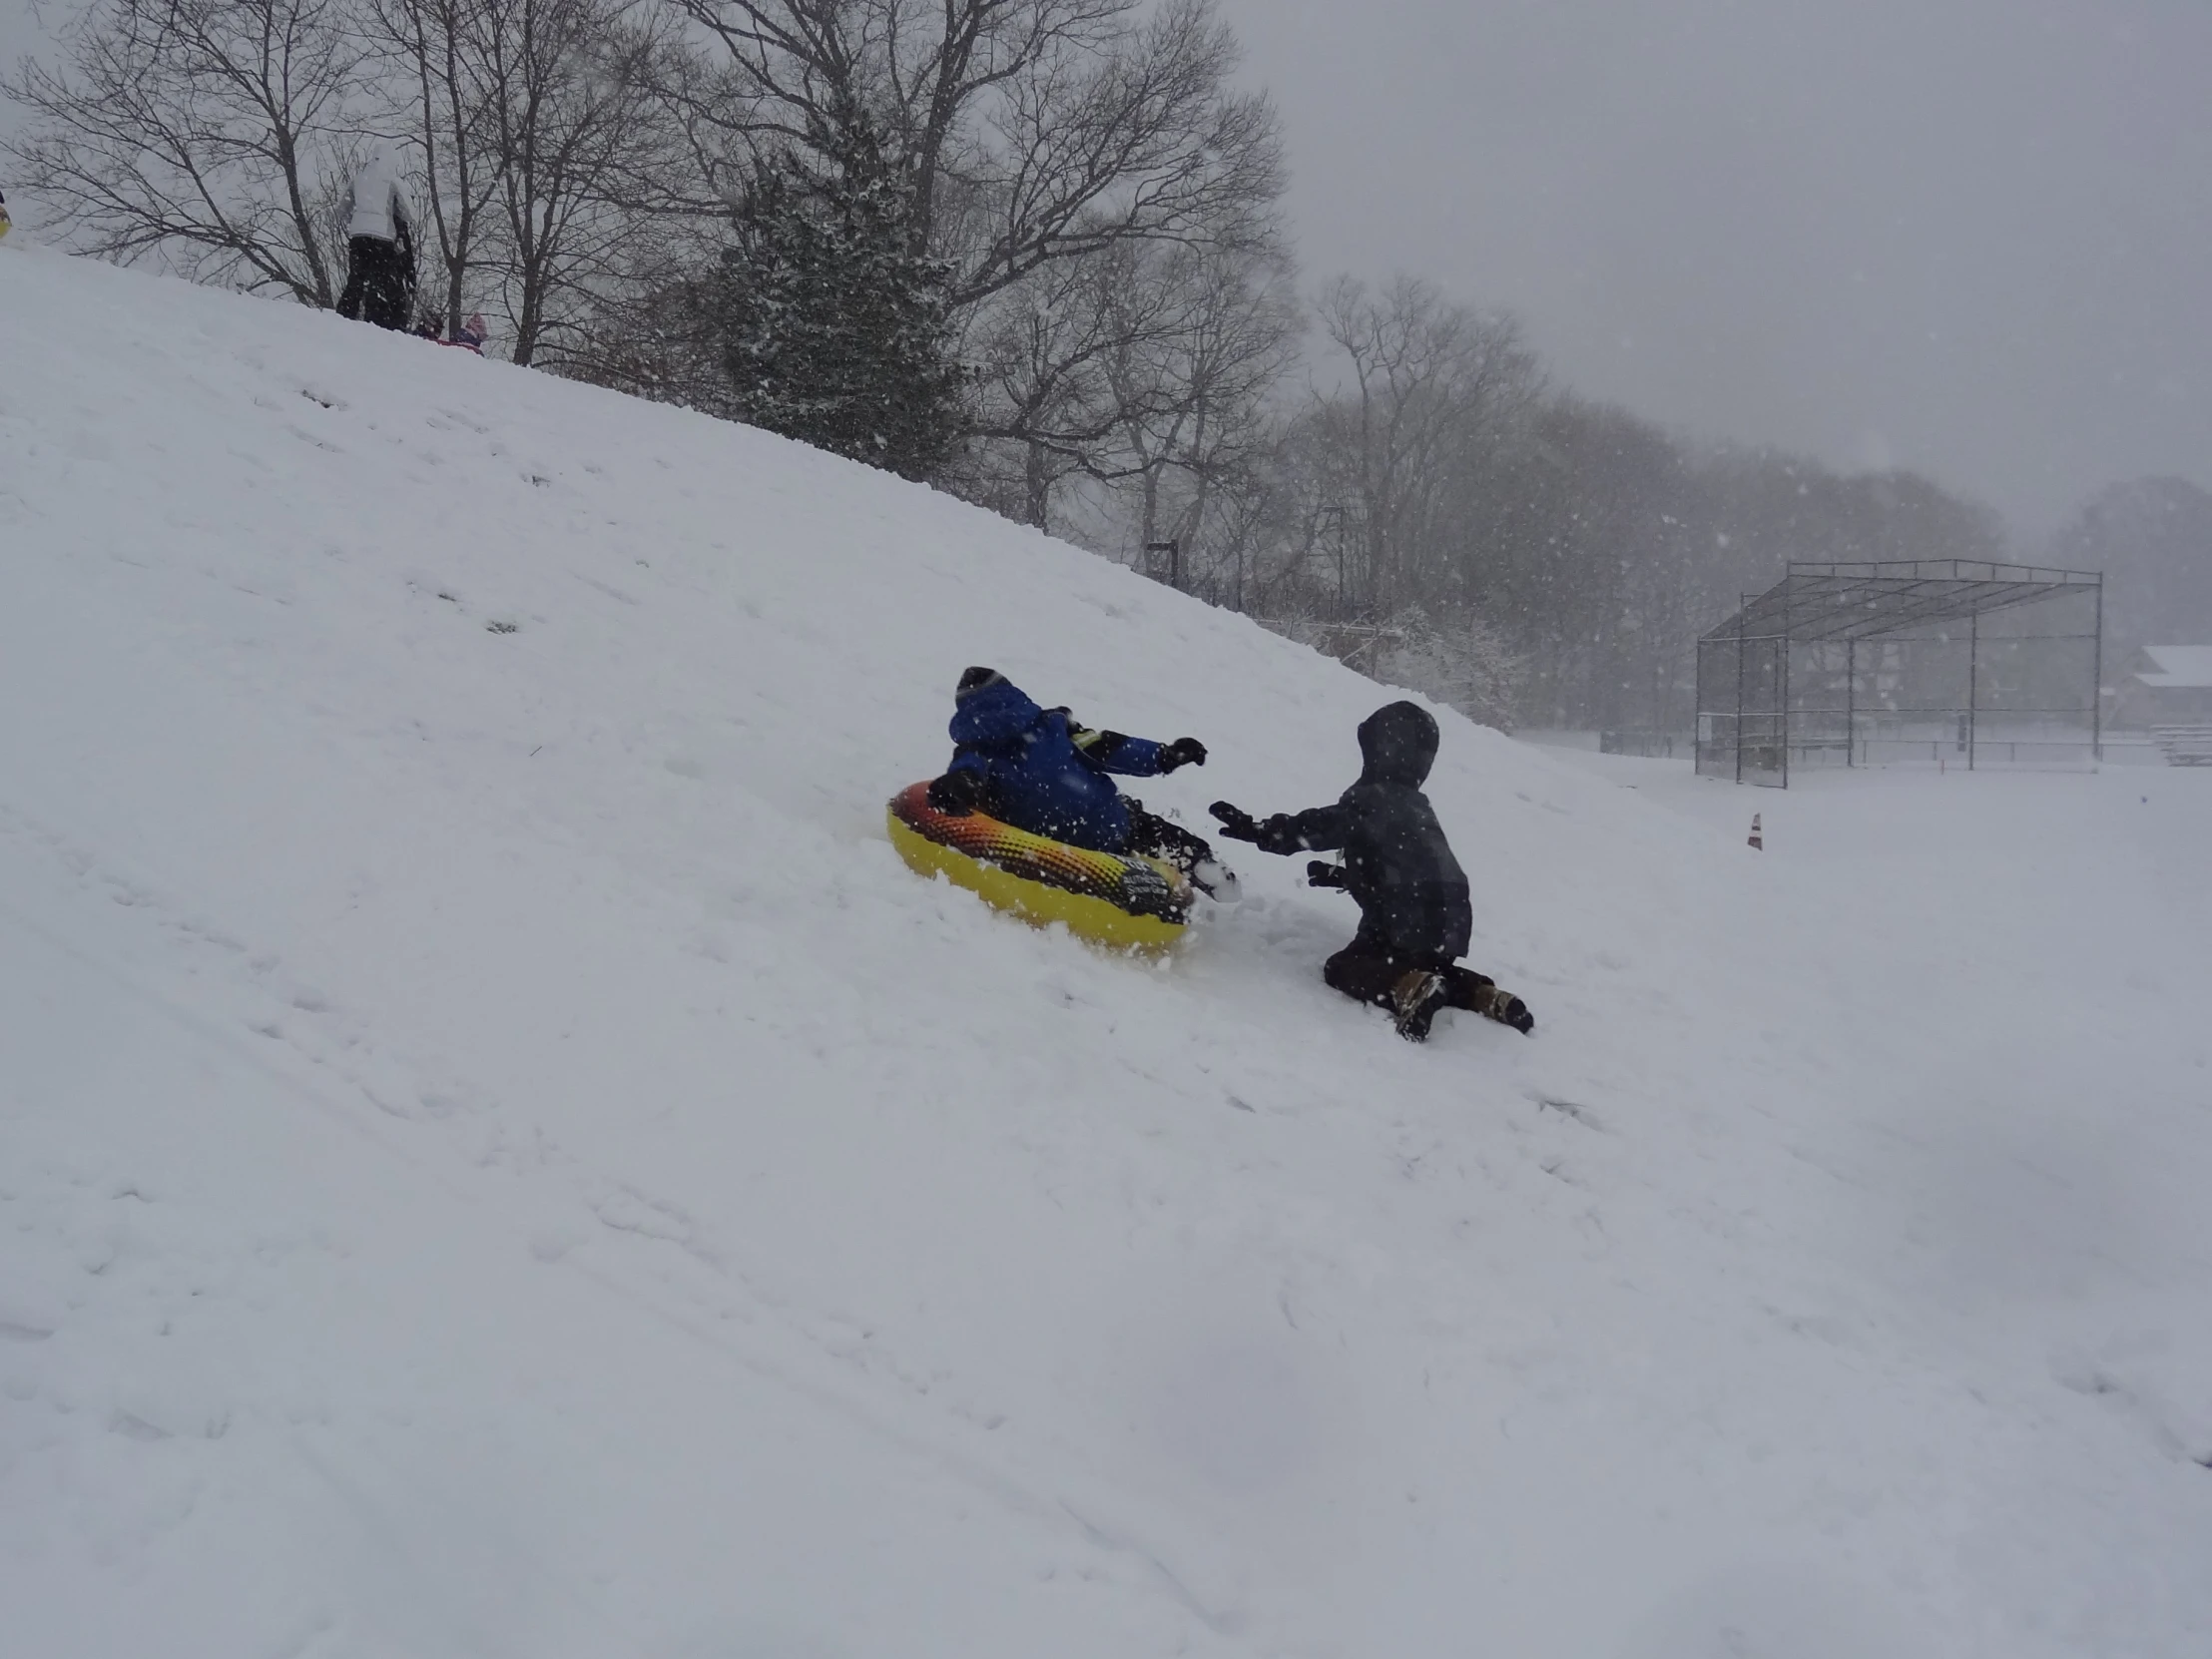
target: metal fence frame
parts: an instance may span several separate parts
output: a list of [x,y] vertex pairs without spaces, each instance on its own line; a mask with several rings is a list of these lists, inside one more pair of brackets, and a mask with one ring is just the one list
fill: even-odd
[[[1842,747],[1846,767],[1859,766],[1861,720],[1906,714],[1957,718],[1966,769],[1976,768],[1980,746],[1982,649],[1980,619],[1989,613],[2061,599],[2090,600],[2094,619],[2090,632],[2004,636],[2009,644],[2092,641],[2088,698],[2080,708],[2003,710],[2003,714],[2086,719],[2089,764],[2102,760],[2102,573],[1969,560],[1791,562],[1783,581],[1758,596],[1745,596],[1737,612],[1698,640],[1696,773],[1767,787],[1788,788],[1793,753]],[[1902,645],[1938,643],[1912,630],[1960,621],[1968,624],[1965,701],[1958,708],[1860,708],[1858,649],[1862,641]],[[1803,707],[1793,696],[1793,661],[1804,648],[1841,644],[1846,648],[1843,709]],[[1842,718],[1842,737],[1812,735],[1809,724]]]

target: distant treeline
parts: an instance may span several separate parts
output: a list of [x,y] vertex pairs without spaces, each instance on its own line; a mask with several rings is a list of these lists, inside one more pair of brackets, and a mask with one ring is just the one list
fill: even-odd
[[[1292,261],[1280,124],[1266,96],[1236,86],[1237,42],[1206,0],[96,0],[67,30],[58,67],[21,67],[4,88],[29,113],[11,178],[80,249],[328,307],[342,284],[345,187],[371,149],[396,157],[419,207],[424,319],[446,331],[480,310],[509,358],[764,426],[932,484],[1178,579],[1189,590],[1497,723],[1686,729],[1692,641],[1790,559],[2006,557],[1999,518],[1912,473],[1847,476],[1772,450],[1703,446],[1553,386],[1509,317],[1452,302],[1417,278],[1301,291]],[[2172,480],[2099,500],[2067,534],[2073,561],[2168,570],[2170,550],[2204,534],[2206,497]],[[2149,600],[2118,631],[2181,621]]]

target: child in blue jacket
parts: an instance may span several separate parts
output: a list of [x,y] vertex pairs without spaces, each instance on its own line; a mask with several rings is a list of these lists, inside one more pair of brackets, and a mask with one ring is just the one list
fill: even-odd
[[1167,744],[1082,727],[1065,708],[1044,709],[995,670],[972,666],[962,674],[955,691],[955,712],[948,729],[956,750],[948,770],[929,786],[930,806],[955,815],[978,810],[1017,828],[1093,850],[1160,856],[1179,867],[1203,890],[1218,898],[1232,895],[1236,879],[1217,861],[1207,840],[1142,809],[1141,803],[1122,796],[1108,774],[1141,777],[1164,775],[1185,764],[1205,764],[1206,746],[1188,736]]

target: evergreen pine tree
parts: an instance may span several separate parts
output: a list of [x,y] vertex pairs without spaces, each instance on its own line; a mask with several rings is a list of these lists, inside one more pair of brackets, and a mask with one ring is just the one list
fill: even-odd
[[949,298],[950,266],[914,248],[910,190],[886,161],[871,124],[857,117],[847,122],[833,169],[816,173],[790,151],[764,158],[736,221],[737,241],[725,254],[720,283],[723,354],[739,419],[917,480],[935,475],[954,451],[964,431],[967,373],[954,357]]

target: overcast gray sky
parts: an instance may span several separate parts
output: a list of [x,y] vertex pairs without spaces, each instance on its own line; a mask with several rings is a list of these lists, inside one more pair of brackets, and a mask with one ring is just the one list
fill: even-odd
[[[2170,471],[2212,488],[2212,0],[1221,0],[1285,115],[1296,170],[1292,199],[1308,276],[1415,270],[1465,298],[1518,311],[1562,381],[1694,432],[1776,442],[1848,467],[1911,464],[1997,505],[2030,533],[2047,528],[2104,481]],[[0,60],[31,43],[30,0],[0,0]]]
[[[34,0],[0,0],[0,63],[12,68],[19,54],[39,44],[40,38],[36,24],[36,10],[45,10],[44,6],[34,7]],[[0,112],[0,123],[13,119]]]
[[1845,466],[1914,465],[2001,507],[2028,531],[2045,528],[2106,480],[2173,471],[2212,488],[2212,2],[2192,0],[1222,0],[1285,117],[1296,172],[1292,199],[1309,276],[1412,269],[1468,299],[1517,311],[1563,382],[1697,432],[1782,443]]

